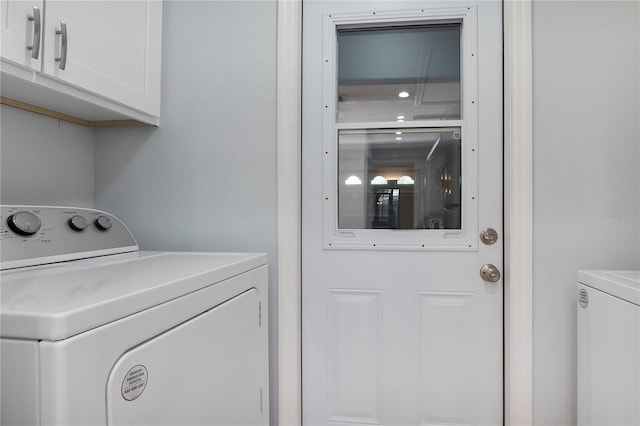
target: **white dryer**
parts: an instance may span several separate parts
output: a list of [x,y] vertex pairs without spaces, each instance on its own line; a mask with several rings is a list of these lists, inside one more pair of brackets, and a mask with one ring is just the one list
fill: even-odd
[[1,425],[269,425],[267,293],[266,254],[162,252],[139,251],[137,243],[125,225],[113,215],[93,209],[25,206],[2,206],[0,232],[1,275],[0,279]]
[[578,276],[577,314],[578,332],[577,344],[578,352],[577,384],[578,394],[578,426],[640,426],[640,271],[579,271]]

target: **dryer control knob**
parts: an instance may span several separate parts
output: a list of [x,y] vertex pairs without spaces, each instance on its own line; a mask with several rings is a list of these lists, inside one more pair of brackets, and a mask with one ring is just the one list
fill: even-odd
[[85,230],[88,226],[88,222],[85,217],[84,217],[80,215],[75,215],[69,219],[68,222],[69,226],[75,231],[79,232]]
[[102,215],[95,220],[95,224],[98,229],[102,231],[106,231],[110,229],[112,227],[112,223],[109,217]]
[[20,235],[27,236],[31,236],[38,232],[41,226],[41,222],[39,218],[34,214],[30,212],[26,211],[20,211],[8,217],[7,222],[10,229],[14,232]]

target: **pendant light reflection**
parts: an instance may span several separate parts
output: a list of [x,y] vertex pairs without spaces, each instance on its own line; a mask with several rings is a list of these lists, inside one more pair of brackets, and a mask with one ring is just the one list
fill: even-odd
[[386,179],[382,176],[376,176],[371,180],[371,184],[374,185],[385,185],[388,183]]
[[345,185],[361,185],[362,183],[361,179],[354,175],[350,176],[345,180]]
[[[362,180],[358,177],[354,175],[350,175],[345,181],[345,185],[362,185]],[[397,184],[402,185],[414,185],[414,180],[410,176],[404,175],[397,180]],[[374,177],[371,181],[371,185],[388,185],[388,180],[384,177],[380,175]]]
[[414,184],[414,180],[409,176],[405,176],[407,175],[400,177],[397,182],[400,185],[412,185]]

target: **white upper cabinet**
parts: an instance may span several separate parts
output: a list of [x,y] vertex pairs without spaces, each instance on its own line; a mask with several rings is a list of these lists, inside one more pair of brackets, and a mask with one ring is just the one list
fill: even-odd
[[36,70],[41,70],[42,44],[42,33],[44,13],[43,1],[9,1],[3,0],[0,4],[1,52],[2,57],[21,65]]
[[142,1],[70,1],[46,0],[45,49],[44,72],[56,78],[143,111],[156,115],[160,114],[159,90],[160,84],[160,48],[162,3],[156,0]]
[[[133,119],[152,124],[158,124],[160,113],[162,14],[162,2],[157,0],[85,0],[81,1],[63,0],[46,0],[42,3],[21,1],[2,0],[2,42],[2,96],[91,121]],[[28,49],[37,33],[37,19],[29,20],[34,14],[34,6],[41,10],[41,46],[39,59],[32,59],[33,48]]]

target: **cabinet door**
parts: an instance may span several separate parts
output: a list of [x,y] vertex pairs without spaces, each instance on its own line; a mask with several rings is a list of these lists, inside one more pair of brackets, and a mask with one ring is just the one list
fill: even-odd
[[43,1],[30,1],[0,0],[1,54],[2,58],[26,67],[36,70],[40,70],[42,53],[41,36],[44,15],[43,6]]
[[[144,112],[158,116],[160,112],[160,77],[162,2],[151,0],[116,1],[112,0],[90,1],[46,0],[46,8],[44,73],[78,87]],[[66,25],[66,35],[63,29]]]

